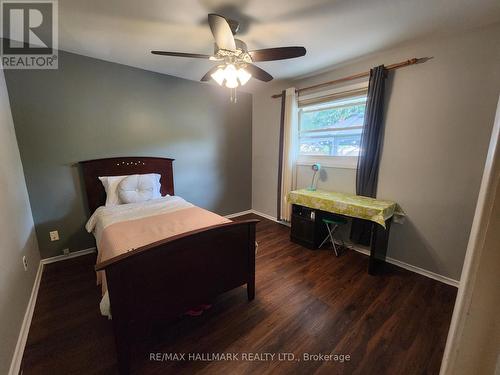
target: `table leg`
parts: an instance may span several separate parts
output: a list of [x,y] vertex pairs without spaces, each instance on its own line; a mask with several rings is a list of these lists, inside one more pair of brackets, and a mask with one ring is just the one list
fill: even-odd
[[370,245],[370,255],[368,271],[369,275],[375,275],[381,271],[384,267],[388,244],[390,228],[392,221],[392,217],[385,221],[386,226],[385,230],[381,225],[373,224],[372,229]]

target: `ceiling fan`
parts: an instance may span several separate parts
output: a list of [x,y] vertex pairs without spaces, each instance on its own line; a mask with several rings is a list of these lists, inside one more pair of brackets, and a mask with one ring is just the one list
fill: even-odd
[[242,41],[234,38],[239,28],[239,23],[233,20],[227,19],[220,15],[216,14],[208,14],[208,23],[215,40],[214,51],[213,56],[202,54],[161,51],[151,51],[152,54],[168,56],[208,59],[219,63],[208,71],[201,79],[201,81],[209,81],[211,78],[221,86],[223,85],[231,89],[235,89],[246,84],[252,76],[257,79],[266,82],[271,81],[273,78],[270,74],[253,64],[254,62],[280,60],[294,58],[306,55],[306,48],[297,46],[272,48],[255,50],[248,51],[246,44]]

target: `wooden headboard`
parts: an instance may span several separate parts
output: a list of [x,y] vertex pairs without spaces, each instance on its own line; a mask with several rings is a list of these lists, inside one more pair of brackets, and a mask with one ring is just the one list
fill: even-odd
[[161,182],[161,191],[162,195],[174,195],[173,166],[172,166],[174,159],[153,157],[119,157],[115,158],[111,158],[83,161],[79,163],[82,169],[84,183],[90,215],[100,206],[104,205],[106,200],[106,194],[103,186],[98,177],[105,176],[114,176],[138,174],[157,173],[161,175],[160,184]]

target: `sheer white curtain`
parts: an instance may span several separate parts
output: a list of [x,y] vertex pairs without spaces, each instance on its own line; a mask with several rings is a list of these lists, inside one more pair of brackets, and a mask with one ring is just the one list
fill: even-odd
[[285,93],[285,100],[283,124],[283,150],[281,170],[281,209],[280,216],[281,220],[287,221],[291,221],[291,206],[286,200],[288,193],[296,188],[296,165],[298,150],[298,109],[296,89],[292,87],[287,89]]

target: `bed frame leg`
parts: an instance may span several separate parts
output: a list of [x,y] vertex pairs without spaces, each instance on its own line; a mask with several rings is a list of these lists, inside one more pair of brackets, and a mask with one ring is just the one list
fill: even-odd
[[247,283],[247,291],[248,301],[252,301],[255,297],[255,280],[252,280]]
[[129,345],[128,324],[118,321],[113,315],[113,325],[114,331],[117,356],[118,369],[120,375],[126,375],[130,374],[130,349]]

